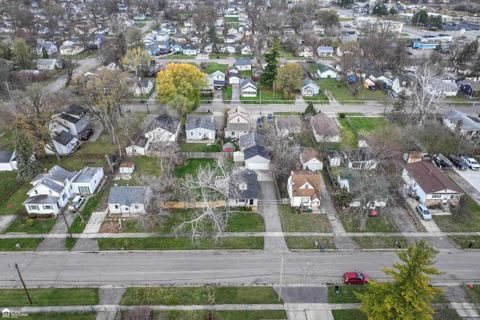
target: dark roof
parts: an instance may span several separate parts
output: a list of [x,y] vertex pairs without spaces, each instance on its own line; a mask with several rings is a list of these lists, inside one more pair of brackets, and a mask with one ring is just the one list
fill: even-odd
[[82,118],[80,117],[76,117],[69,115],[71,114],[62,113],[61,115],[60,113],[60,118],[64,119],[64,120],[69,122],[75,124]]
[[242,66],[251,65],[251,60],[249,59],[238,59],[235,61],[235,65],[237,65],[238,67],[238,65]]
[[117,204],[129,206],[133,204],[144,204],[146,199],[147,191],[148,193],[149,188],[144,186],[115,186],[111,188],[108,201],[109,204]]
[[256,83],[252,80],[248,78],[249,79],[242,79],[240,82],[240,87],[242,88],[247,85],[250,84],[254,86],[256,89]]
[[311,119],[311,123],[314,131],[315,131],[317,135],[322,136],[335,136],[340,134],[340,130],[337,124],[333,119],[329,117],[324,113],[320,113],[310,118]]
[[[239,199],[254,199],[258,198],[259,189],[258,184],[257,174],[252,170],[247,169],[237,173],[233,175],[232,179],[229,185],[229,194],[230,198]],[[244,189],[241,187],[245,186],[243,184],[247,187]]]
[[62,130],[62,131],[56,134],[53,138],[53,140],[54,140],[61,144],[65,146],[69,144],[75,137],[67,131],[66,130]]
[[0,163],[9,163],[12,158],[14,152],[12,151],[1,151],[0,149]]
[[160,128],[169,132],[174,133],[176,132],[179,124],[179,120],[171,116],[165,114],[154,118],[150,124],[147,130],[147,132],[151,131],[155,129]]
[[59,198],[54,196],[46,195],[37,195],[27,199],[24,203],[25,204],[55,204],[58,200]]
[[78,116],[80,117],[89,112],[88,111],[86,108],[85,108],[77,104],[72,104],[62,112],[73,116]]
[[209,115],[208,116],[194,115],[187,115],[186,122],[186,130],[190,130],[198,128],[202,128],[211,130],[215,130],[215,124],[213,120],[213,116]]
[[421,161],[420,162],[416,162],[405,165],[405,168],[409,174],[422,189],[425,193],[432,193],[446,190],[446,189],[455,191],[460,193],[461,192],[457,186],[438,168],[429,162]]
[[262,146],[263,142],[263,137],[257,133],[253,132],[254,133],[250,133],[240,136],[239,141],[239,146],[241,150],[251,147],[257,144]]
[[337,72],[336,69],[331,66],[324,64],[319,64],[318,68],[320,72],[323,72],[331,70],[332,71]]
[[81,183],[85,183],[90,182],[97,172],[101,170],[103,171],[104,170],[100,167],[85,167],[79,172],[73,181],[76,182]]
[[266,159],[269,159],[268,155],[265,148],[263,146],[259,145],[254,145],[244,150],[244,159],[247,160],[256,156],[260,156]]

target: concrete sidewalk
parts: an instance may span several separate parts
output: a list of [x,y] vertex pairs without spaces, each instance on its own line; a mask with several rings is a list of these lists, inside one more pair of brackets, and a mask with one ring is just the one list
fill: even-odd
[[88,234],[94,234],[98,233],[103,222],[107,215],[107,210],[106,210],[102,212],[93,212],[83,232],[83,233]]

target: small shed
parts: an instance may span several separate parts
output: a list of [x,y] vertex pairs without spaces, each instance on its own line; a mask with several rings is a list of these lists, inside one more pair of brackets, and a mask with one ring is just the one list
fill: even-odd
[[223,145],[223,152],[235,152],[235,145],[233,143],[229,142],[228,142]]
[[131,162],[123,162],[120,164],[119,171],[122,174],[131,174],[134,172],[135,168],[135,164]]

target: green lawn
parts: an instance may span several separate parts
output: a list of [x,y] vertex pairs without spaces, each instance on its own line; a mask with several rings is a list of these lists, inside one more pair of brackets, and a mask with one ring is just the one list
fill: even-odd
[[15,148],[15,131],[13,130],[4,130],[0,129],[0,150],[4,150],[13,151]]
[[6,232],[15,232],[33,234],[38,234],[49,233],[56,221],[54,218],[50,219],[25,219],[20,214],[15,221],[9,226]]
[[[70,288],[66,289],[52,288],[46,289],[29,289],[29,293],[31,297],[34,306],[55,306],[78,305],[97,305],[99,301],[98,289],[94,288]],[[23,289],[0,289],[0,306],[18,307],[23,306],[30,306]]]
[[180,147],[182,152],[220,152],[222,147],[218,144],[195,143],[182,143]]
[[12,171],[13,172],[4,171],[6,172],[0,172],[0,204],[4,201],[6,201],[8,197],[11,193],[15,191],[18,185],[16,178],[17,178],[17,173]]
[[162,170],[158,159],[153,157],[139,156],[141,157],[133,157],[127,161],[135,163],[135,170],[132,178],[143,176],[151,176],[160,177]]
[[338,81],[334,79],[324,79],[317,81],[321,89],[330,91],[336,100],[341,103],[362,103],[366,101],[388,101],[388,96],[381,90],[372,90],[364,89],[363,85],[358,83],[353,85],[347,84],[341,81]]
[[96,318],[96,314],[94,313],[39,313],[37,314],[30,314],[26,317],[21,317],[18,319],[29,320],[66,320],[64,319],[73,320],[95,320]]
[[233,16],[231,17],[224,17],[225,22],[228,23],[237,23],[239,22],[239,18],[238,16],[234,17]]
[[257,97],[240,97],[240,100],[248,104],[260,104],[258,103],[267,104],[293,104],[296,100],[293,98],[285,98],[280,92],[275,92],[270,88],[263,86],[259,88],[257,93]]
[[21,215],[25,210],[23,203],[27,198],[27,193],[32,187],[32,185],[28,183],[23,183],[17,190],[12,193],[8,199],[4,199],[3,202],[0,202],[0,215],[10,214],[14,214]]
[[209,74],[210,74],[216,71],[220,71],[224,73],[226,72],[228,68],[228,64],[222,64],[214,62],[210,63],[209,62],[207,66],[203,71],[204,73]]
[[348,148],[357,148],[358,146],[358,139],[356,134],[353,129],[349,124],[347,119],[345,118],[338,118],[339,121],[341,129],[341,137],[342,145],[346,146]]
[[[285,238],[287,245],[290,250],[303,249],[316,249],[320,250],[320,248],[329,249],[336,249],[333,237],[316,237],[294,236],[287,236]],[[318,242],[319,246],[314,245],[316,240]]]
[[225,103],[230,103],[230,102],[232,99],[232,85],[230,84],[228,84],[225,88],[223,95],[224,104]]
[[250,78],[254,75],[253,74],[251,70],[245,70],[243,71],[239,71],[239,76],[242,78]]
[[[256,320],[274,320],[287,319],[286,312],[283,310],[276,310],[238,311],[189,311],[171,310],[169,311],[155,311],[153,319],[172,320],[203,320],[207,319],[224,320],[237,320],[241,319]],[[123,314],[127,314],[125,311]],[[127,319],[126,317],[121,319]]]
[[328,286],[328,303],[358,303],[360,302],[355,293],[358,292],[363,292],[367,289],[367,285],[341,285],[340,288],[340,292],[338,295],[335,291],[335,286]]
[[388,213],[382,214],[378,217],[372,218],[367,218],[364,229],[361,228],[361,220],[366,218],[361,218],[359,214],[354,212],[343,212],[338,214],[344,227],[347,232],[394,232],[398,231],[392,222],[388,219]]
[[228,223],[225,229],[225,232],[264,232],[265,229],[263,217],[259,214],[254,212],[244,211],[246,212],[239,212],[232,214],[229,218]]
[[200,167],[209,165],[212,166],[216,163],[214,159],[188,159],[183,166],[175,168],[175,174],[177,178],[184,178],[186,175],[190,175],[195,176],[197,171]]
[[275,304],[279,302],[277,293],[270,287],[212,287],[148,287],[128,288],[121,300],[121,305],[196,305],[219,304]]
[[355,148],[358,146],[358,138],[363,136],[364,137],[375,130],[379,126],[388,124],[387,120],[381,116],[381,118],[377,117],[374,118],[370,117],[346,117],[344,118],[339,118],[339,122],[341,126],[342,139],[342,143],[347,146]]
[[196,55],[177,54],[169,54],[167,55],[162,55],[157,57],[157,58],[162,59],[174,59],[172,60],[179,59],[195,59]]
[[468,288],[465,286],[464,285],[464,289],[468,298],[468,300],[472,303],[480,304],[480,287],[479,285],[475,285],[472,289]]
[[397,248],[396,241],[399,241],[401,248],[405,248],[407,246],[407,242],[405,237],[397,236],[391,236],[389,237],[352,237],[353,240],[359,244],[362,249],[378,249]]
[[359,310],[355,309],[347,309],[345,310],[332,310],[332,315],[333,313],[334,320],[367,320],[367,316]]
[[[43,240],[43,238],[19,238],[17,239],[0,239],[0,251],[35,251],[38,246]],[[17,243],[21,245],[20,246],[19,248],[16,247]]]
[[97,240],[100,250],[223,250],[256,249],[260,250],[263,249],[264,243],[263,237],[247,237],[221,238],[217,240],[210,238],[203,238],[194,243],[190,238],[177,238],[155,237],[151,237],[149,238],[102,238]]
[[331,232],[331,227],[327,217],[322,214],[298,213],[288,205],[282,205],[280,208],[280,215],[282,226],[282,230],[285,232]]
[[451,239],[458,245],[462,248],[465,249],[469,248],[471,242],[471,245],[472,243],[471,249],[480,249],[480,236],[450,236]]
[[464,194],[465,206],[459,210],[464,210],[468,211],[468,214],[463,214],[459,215],[453,214],[450,216],[433,216],[434,220],[442,231],[447,232],[475,232],[480,231],[480,206],[470,197],[466,194]]
[[60,56],[63,58],[69,60],[81,60],[85,59],[90,58],[97,54],[97,50],[84,50],[84,51],[74,55],[68,55]]
[[306,101],[310,101],[314,103],[315,104],[328,104],[329,102],[329,100],[323,91],[320,91],[318,95],[314,96],[305,96],[302,98]]

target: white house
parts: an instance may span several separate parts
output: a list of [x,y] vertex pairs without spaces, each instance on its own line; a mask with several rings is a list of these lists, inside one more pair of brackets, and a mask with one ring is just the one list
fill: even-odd
[[60,54],[63,55],[75,55],[80,53],[84,51],[85,49],[82,45],[76,42],[71,41],[67,40],[60,46]]
[[313,172],[317,172],[322,170],[323,168],[323,163],[319,154],[315,149],[311,148],[306,148],[300,155],[300,160],[302,164],[303,170],[308,170]]
[[119,167],[119,173],[124,174],[133,174],[135,170],[135,164],[131,162],[122,162]]
[[313,57],[314,53],[313,47],[305,46],[300,46],[298,49],[298,56],[308,58]]
[[164,143],[173,142],[177,140],[180,130],[180,121],[173,117],[165,114],[154,118],[147,129],[147,132],[145,133],[145,137],[150,140],[150,143]]
[[243,150],[245,165],[246,169],[257,170],[270,170],[270,159],[264,147],[260,145],[256,144],[256,145],[250,147]]
[[457,85],[454,81],[446,80],[442,80],[437,82],[434,88],[432,88],[434,94],[440,95],[446,97],[450,97],[457,96],[458,91],[459,89]]
[[320,57],[333,57],[334,53],[334,51],[333,47],[329,46],[319,46],[317,49],[317,55]]
[[44,52],[45,51],[49,56],[54,54],[58,52],[58,48],[57,47],[53,42],[47,41],[37,41],[37,45],[36,50],[37,55],[42,56]]
[[253,51],[249,45],[246,45],[241,48],[241,54],[244,55],[252,55],[253,53]]
[[115,186],[111,188],[108,201],[108,207],[110,214],[119,214],[125,217],[129,217],[133,216],[146,214],[151,196],[151,190],[149,187],[141,186]]
[[146,156],[150,146],[150,139],[149,139],[145,137],[140,137],[136,139],[134,143],[126,147],[126,154],[129,156]]
[[103,168],[99,167],[85,167],[75,175],[71,184],[71,189],[73,194],[92,194],[96,191],[102,180],[104,176]]
[[430,162],[422,161],[411,163],[405,165],[402,174],[402,178],[405,183],[405,191],[410,195],[418,197],[419,202],[424,204],[427,206],[436,206],[442,203],[447,203],[454,206],[458,204],[462,195],[461,190],[438,168]]
[[368,147],[363,147],[365,148],[361,148],[351,151],[347,156],[347,167],[356,170],[375,170],[378,163],[374,155]]
[[36,64],[38,70],[54,70],[57,68],[61,68],[62,65],[60,60],[54,59],[37,59]]
[[185,46],[183,49],[182,53],[186,55],[197,55],[198,53],[198,52],[197,48],[196,48],[192,46]]
[[288,193],[290,200],[290,204],[292,207],[310,209],[319,209],[321,201],[320,187],[320,183],[321,175],[314,173],[310,171],[300,170],[296,171],[292,171],[288,179],[287,183],[287,187]]
[[53,146],[49,145],[45,145],[45,152],[50,155],[57,154],[62,156],[71,154],[74,151],[78,144],[78,139],[66,130],[63,130],[53,134],[52,140],[53,142]]
[[204,116],[202,115],[187,115],[186,122],[186,138],[187,142],[211,142],[215,140],[216,132],[215,121],[214,123],[213,115]]
[[311,117],[310,122],[313,130],[314,136],[317,142],[340,142],[341,138],[340,129],[337,123],[333,119],[329,117],[324,113],[320,113]]
[[234,207],[256,207],[258,204],[258,198],[259,190],[257,174],[255,171],[246,169],[239,172],[233,175],[231,180],[229,184],[229,194],[228,198],[229,206]]
[[240,77],[236,74],[232,74],[230,75],[229,76],[229,84],[239,84],[240,82]]
[[336,69],[329,65],[321,64],[320,64],[318,69],[317,74],[321,79],[327,79],[331,78],[334,79],[338,76],[338,73]]
[[302,86],[301,91],[302,96],[309,97],[315,96],[319,94],[320,90],[319,86],[313,81],[310,79],[304,79],[303,82]]
[[208,75],[208,85],[209,89],[220,89],[224,87],[226,82],[225,81],[225,74],[222,72],[217,70],[217,71],[214,72]]
[[243,135],[248,134],[250,129],[250,115],[248,111],[240,106],[238,106],[228,112],[227,119],[227,125],[225,131],[225,138],[230,138],[237,139]]
[[[50,130],[55,131],[60,131],[65,129],[72,135],[76,136],[80,134],[88,125],[90,121],[90,117],[87,109],[83,107],[76,104],[72,104],[67,108],[57,113],[52,116],[52,122],[50,122]],[[58,123],[61,127],[57,126]]]
[[252,68],[252,64],[250,59],[237,59],[234,65],[237,70],[242,71],[250,71]]
[[138,97],[150,94],[150,93],[154,87],[153,82],[148,79],[142,79],[138,81],[137,81],[134,86],[134,92],[133,92],[135,97]]
[[257,87],[254,81],[250,79],[242,79],[240,82],[240,95],[243,97],[256,97],[257,95]]
[[17,162],[16,155],[15,151],[4,151],[0,150],[0,171],[12,171],[17,170]]
[[[351,179],[347,176],[341,177],[343,176],[338,175],[337,178],[338,185],[342,188],[343,188],[350,193],[351,192],[351,188],[354,187],[355,181],[356,180]],[[366,205],[372,209],[378,207],[385,207],[387,204],[388,199],[384,199],[382,198],[378,197],[368,203]],[[349,207],[353,207],[357,208],[361,206],[363,206],[362,205],[361,201],[357,198],[358,199],[352,199],[352,200],[349,205]]]

